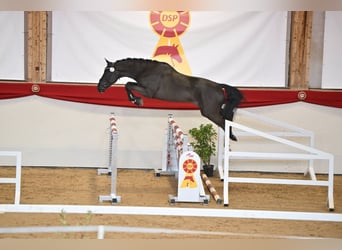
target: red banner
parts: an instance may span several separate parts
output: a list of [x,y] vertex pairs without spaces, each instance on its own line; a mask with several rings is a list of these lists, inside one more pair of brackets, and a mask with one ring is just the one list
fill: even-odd
[[[186,110],[199,109],[196,105],[190,103],[174,102],[165,101],[143,97],[144,105],[139,107],[129,101],[125,90],[124,85],[116,85],[111,87],[104,93],[98,93],[96,84],[64,84],[42,83],[41,84],[22,82],[0,82],[0,99],[4,99],[17,98],[34,95],[61,100],[84,103],[125,107],[143,108],[160,109],[173,109]],[[332,107],[342,108],[342,91],[314,90],[291,90],[281,89],[277,90],[273,89],[241,89],[245,99],[241,102],[240,107],[255,107],[282,104],[291,103],[301,101],[314,104]],[[140,94],[134,93],[138,96]]]

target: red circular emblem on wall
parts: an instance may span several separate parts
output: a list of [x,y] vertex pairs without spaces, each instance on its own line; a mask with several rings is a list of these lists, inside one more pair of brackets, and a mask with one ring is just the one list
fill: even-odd
[[299,91],[298,94],[298,99],[302,101],[306,99],[307,95],[305,91]]
[[40,86],[37,84],[33,84],[31,87],[32,92],[36,93],[40,92]]

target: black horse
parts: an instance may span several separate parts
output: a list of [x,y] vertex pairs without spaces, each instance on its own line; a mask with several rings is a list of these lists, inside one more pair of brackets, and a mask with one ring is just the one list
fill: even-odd
[[[99,92],[103,92],[121,77],[128,77],[135,80],[126,83],[125,88],[128,95],[128,99],[137,105],[143,105],[142,98],[134,96],[132,90],[136,91],[142,95],[147,97],[170,101],[183,102],[189,102],[199,106],[202,115],[210,120],[225,130],[225,119],[233,121],[234,112],[243,97],[241,93],[237,88],[224,84],[219,84],[204,78],[189,76],[179,73],[172,67],[166,63],[153,60],[143,59],[128,58],[112,62],[106,60],[107,65],[97,87]],[[237,140],[233,134],[230,127],[230,139]]]

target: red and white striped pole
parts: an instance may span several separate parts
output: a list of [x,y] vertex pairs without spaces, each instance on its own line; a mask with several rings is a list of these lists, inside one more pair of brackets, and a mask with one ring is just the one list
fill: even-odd
[[202,174],[202,178],[206,185],[208,189],[214,198],[217,204],[221,204],[222,202],[222,200],[218,194],[216,190],[213,186],[211,182],[207,176],[206,174]]
[[173,132],[175,144],[176,145],[176,149],[178,153],[178,158],[183,152],[183,144],[184,134],[183,132],[172,117],[169,118],[169,123],[171,124]]
[[109,119],[110,121],[112,135],[114,133],[117,133],[117,127],[116,120],[113,113],[112,112],[110,119]]

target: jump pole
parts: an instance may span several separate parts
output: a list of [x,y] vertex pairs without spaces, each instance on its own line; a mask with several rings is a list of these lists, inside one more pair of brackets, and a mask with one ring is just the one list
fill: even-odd
[[114,204],[121,202],[121,196],[117,196],[116,190],[117,180],[117,152],[118,132],[117,125],[114,113],[111,113],[109,120],[110,124],[109,156],[109,161],[108,168],[106,169],[98,169],[98,175],[105,174],[107,174],[111,176],[111,191],[110,195],[100,195],[99,198],[99,202],[107,201],[111,201],[113,205]]
[[221,204],[222,202],[222,200],[214,187],[209,179],[206,174],[202,174],[202,178],[208,189],[212,195],[215,200],[217,204]]
[[[178,155],[180,151],[184,151],[188,150],[188,140],[187,135],[184,134],[175,122],[172,114],[169,114],[168,117],[167,129],[165,130],[163,147],[162,154],[162,165],[161,169],[157,169],[155,172],[156,176],[167,175],[178,175],[178,161],[179,157]],[[176,139],[175,141],[175,137],[177,137]]]

